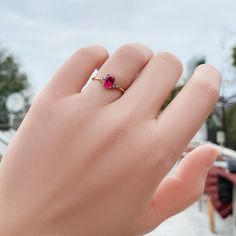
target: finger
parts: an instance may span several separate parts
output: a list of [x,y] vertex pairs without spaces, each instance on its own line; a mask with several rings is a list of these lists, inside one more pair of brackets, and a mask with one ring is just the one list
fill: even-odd
[[64,96],[69,95],[80,92],[81,90],[87,82],[89,78],[94,71],[94,70],[99,68],[107,59],[109,55],[107,51],[103,47],[97,46],[90,46],[88,47],[79,49],[76,53],[72,55],[69,59],[58,71],[50,82],[46,88],[51,93],[56,94],[60,96]]
[[216,149],[209,145],[204,145],[194,150],[184,157],[181,161],[178,167],[175,175],[165,177],[159,186],[151,201],[146,213],[140,221],[140,231],[145,232],[151,231],[166,219],[178,213],[188,207],[200,197],[204,188],[205,181],[208,169],[209,169],[216,158],[218,153],[217,153]]
[[171,103],[167,107],[160,115],[157,119],[156,124],[157,128],[156,131],[158,136],[159,134],[162,142],[163,149],[167,150],[169,155],[175,158],[180,154],[187,145],[206,119],[213,108],[219,96],[220,85],[221,81],[220,73],[215,69],[211,66],[207,65],[200,65],[195,71],[192,77]]
[[[106,61],[100,69],[96,77],[104,77],[108,74],[114,76],[117,82],[125,91],[136,77],[137,75],[151,58],[152,54],[151,50],[145,46],[141,44],[136,43],[134,44],[128,44],[121,47]],[[95,101],[99,105],[105,105],[119,98],[123,94],[117,89],[105,89],[99,80],[93,80],[84,90],[82,94],[87,98],[87,100],[91,99]]]
[[126,103],[139,112],[139,113],[153,118],[156,115],[178,80],[182,74],[183,68],[181,63],[176,57],[169,53],[161,53],[154,56],[145,67],[138,77],[136,82],[130,87],[128,92],[122,97],[123,102]]

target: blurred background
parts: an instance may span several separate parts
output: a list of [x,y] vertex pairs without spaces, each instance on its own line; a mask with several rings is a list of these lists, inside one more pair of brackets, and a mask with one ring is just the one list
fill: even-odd
[[[46,1],[14,0],[0,0],[0,158],[28,110],[34,98],[50,79],[61,64],[78,48],[93,44],[99,44],[107,48],[110,53],[114,52],[120,45],[130,42],[140,42],[146,44],[155,52],[170,51],[180,58],[184,64],[184,72],[182,77],[163,108],[169,103],[188,80],[190,76],[198,65],[205,63],[211,64],[221,71],[223,79],[220,99],[207,121],[186,149],[187,152],[203,142],[213,142],[221,151],[213,175],[216,179],[213,194],[211,185],[206,191],[202,199],[190,209],[171,219],[149,235],[191,235],[196,236],[215,235],[236,235],[234,210],[236,176],[233,162],[236,158],[236,23],[236,0],[146,0],[123,0],[117,1],[95,0],[50,0]],[[221,175],[222,170],[230,172],[230,178]]]

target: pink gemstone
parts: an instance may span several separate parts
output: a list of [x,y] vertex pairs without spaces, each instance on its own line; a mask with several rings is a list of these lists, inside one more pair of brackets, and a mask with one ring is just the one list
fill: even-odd
[[108,74],[107,76],[106,74],[106,78],[105,76],[103,84],[105,88],[109,88],[109,89],[113,87],[113,85],[115,82],[115,77],[112,76]]

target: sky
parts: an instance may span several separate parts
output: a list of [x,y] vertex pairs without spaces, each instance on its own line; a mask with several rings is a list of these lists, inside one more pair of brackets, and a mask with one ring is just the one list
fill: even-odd
[[[99,44],[106,47],[111,54],[122,44],[133,42],[141,42],[150,47],[154,52],[167,51],[172,52],[182,60],[186,70],[188,61],[195,55],[206,55],[207,62],[221,70],[226,82],[232,75],[230,65],[230,49],[236,41],[236,0],[129,0],[111,1],[105,0],[43,0],[39,1],[27,0],[0,0],[0,44],[14,54],[21,65],[22,69],[29,76],[32,91],[37,94],[50,79],[61,64],[74,52],[79,48],[93,44]],[[236,94],[236,84],[235,87],[229,86]]]

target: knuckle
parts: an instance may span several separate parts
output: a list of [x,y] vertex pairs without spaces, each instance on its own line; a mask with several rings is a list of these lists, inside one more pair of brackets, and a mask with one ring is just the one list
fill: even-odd
[[182,63],[174,54],[167,52],[162,52],[160,53],[159,53],[154,56],[155,60],[160,61],[160,60],[164,62],[164,63],[168,63],[170,65],[175,69],[180,77],[183,72],[183,67]]
[[152,53],[147,47],[141,44],[135,43],[129,43],[131,44],[126,44],[121,46],[117,51],[117,53],[121,59],[128,60],[135,60],[141,63],[145,63]]
[[85,48],[81,48],[77,50],[75,54],[79,56],[86,57],[86,58],[90,58],[96,56],[95,51],[91,50],[91,48],[89,47],[83,47]]
[[84,58],[90,59],[90,60],[94,58],[107,58],[109,56],[108,53],[106,49],[100,46],[94,45],[95,46],[85,47],[78,49],[76,53],[75,54]]
[[[56,100],[49,97],[44,94],[44,96],[40,97],[39,98],[35,100],[30,109],[29,113],[35,117],[35,118],[41,122],[44,121],[48,122],[49,119],[54,121],[56,120],[63,123],[65,122],[71,124],[71,126],[78,126],[88,121],[88,115],[89,117],[87,110],[83,107],[74,105],[72,100],[69,98]],[[63,115],[61,115],[62,113],[63,111]]]

